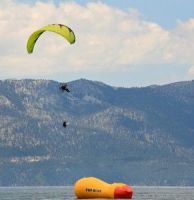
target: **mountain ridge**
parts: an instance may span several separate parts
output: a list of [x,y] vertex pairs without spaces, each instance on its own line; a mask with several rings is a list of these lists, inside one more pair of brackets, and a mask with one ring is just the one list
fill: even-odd
[[[0,81],[0,186],[15,185],[54,185],[73,184],[75,180],[83,176],[96,176],[109,181],[122,181],[137,185],[194,185],[194,173],[193,169],[194,159],[194,106],[194,81],[186,81],[159,86],[135,87],[129,88],[115,87],[96,81],[81,79],[69,82],[70,93],[64,93],[59,90],[59,82],[50,80],[41,80],[25,79],[23,80],[8,80]],[[61,126],[64,120],[68,120],[69,126],[65,129]]]

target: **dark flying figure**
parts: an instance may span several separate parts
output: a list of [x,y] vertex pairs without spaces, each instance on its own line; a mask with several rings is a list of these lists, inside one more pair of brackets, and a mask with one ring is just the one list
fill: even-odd
[[69,92],[71,91],[67,88],[67,84],[63,83],[61,84],[60,85],[60,89],[63,91]]
[[67,126],[67,122],[65,120],[63,123],[63,127],[66,128]]

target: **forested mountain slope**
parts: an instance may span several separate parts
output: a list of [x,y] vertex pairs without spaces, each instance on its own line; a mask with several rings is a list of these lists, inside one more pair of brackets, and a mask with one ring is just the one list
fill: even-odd
[[[81,79],[68,83],[70,93],[60,91],[58,82],[46,80],[10,80],[0,81],[0,185],[58,185],[71,184],[77,179],[83,176],[95,176],[110,181],[121,181],[137,185],[194,185],[194,81],[174,83],[162,86],[153,86],[138,88],[118,88],[109,86],[102,83]],[[68,127],[64,128],[62,124],[65,119],[69,122]]]

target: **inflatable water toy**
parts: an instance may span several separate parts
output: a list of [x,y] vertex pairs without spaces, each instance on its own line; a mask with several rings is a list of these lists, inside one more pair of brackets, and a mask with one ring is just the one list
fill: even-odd
[[87,178],[82,178],[77,181],[74,186],[74,192],[78,199],[98,198],[102,198],[121,199],[131,199],[133,194],[133,191],[131,187],[123,183],[114,183],[110,184],[103,181],[97,178],[93,177],[85,177]]
[[87,177],[79,179],[75,184],[74,187],[75,196],[76,195],[78,199],[100,198],[122,199],[131,199],[133,194],[133,191],[131,187],[123,183],[114,183],[110,184],[103,181],[97,178],[93,177]]

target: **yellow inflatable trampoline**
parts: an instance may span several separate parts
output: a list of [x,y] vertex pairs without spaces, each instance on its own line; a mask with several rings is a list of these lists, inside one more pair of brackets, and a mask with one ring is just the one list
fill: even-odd
[[97,178],[91,177],[88,177],[80,179],[75,183],[74,188],[74,192],[78,199],[100,198],[122,199],[131,199],[133,194],[133,191],[131,187],[123,183],[116,183],[110,184],[103,181]]

